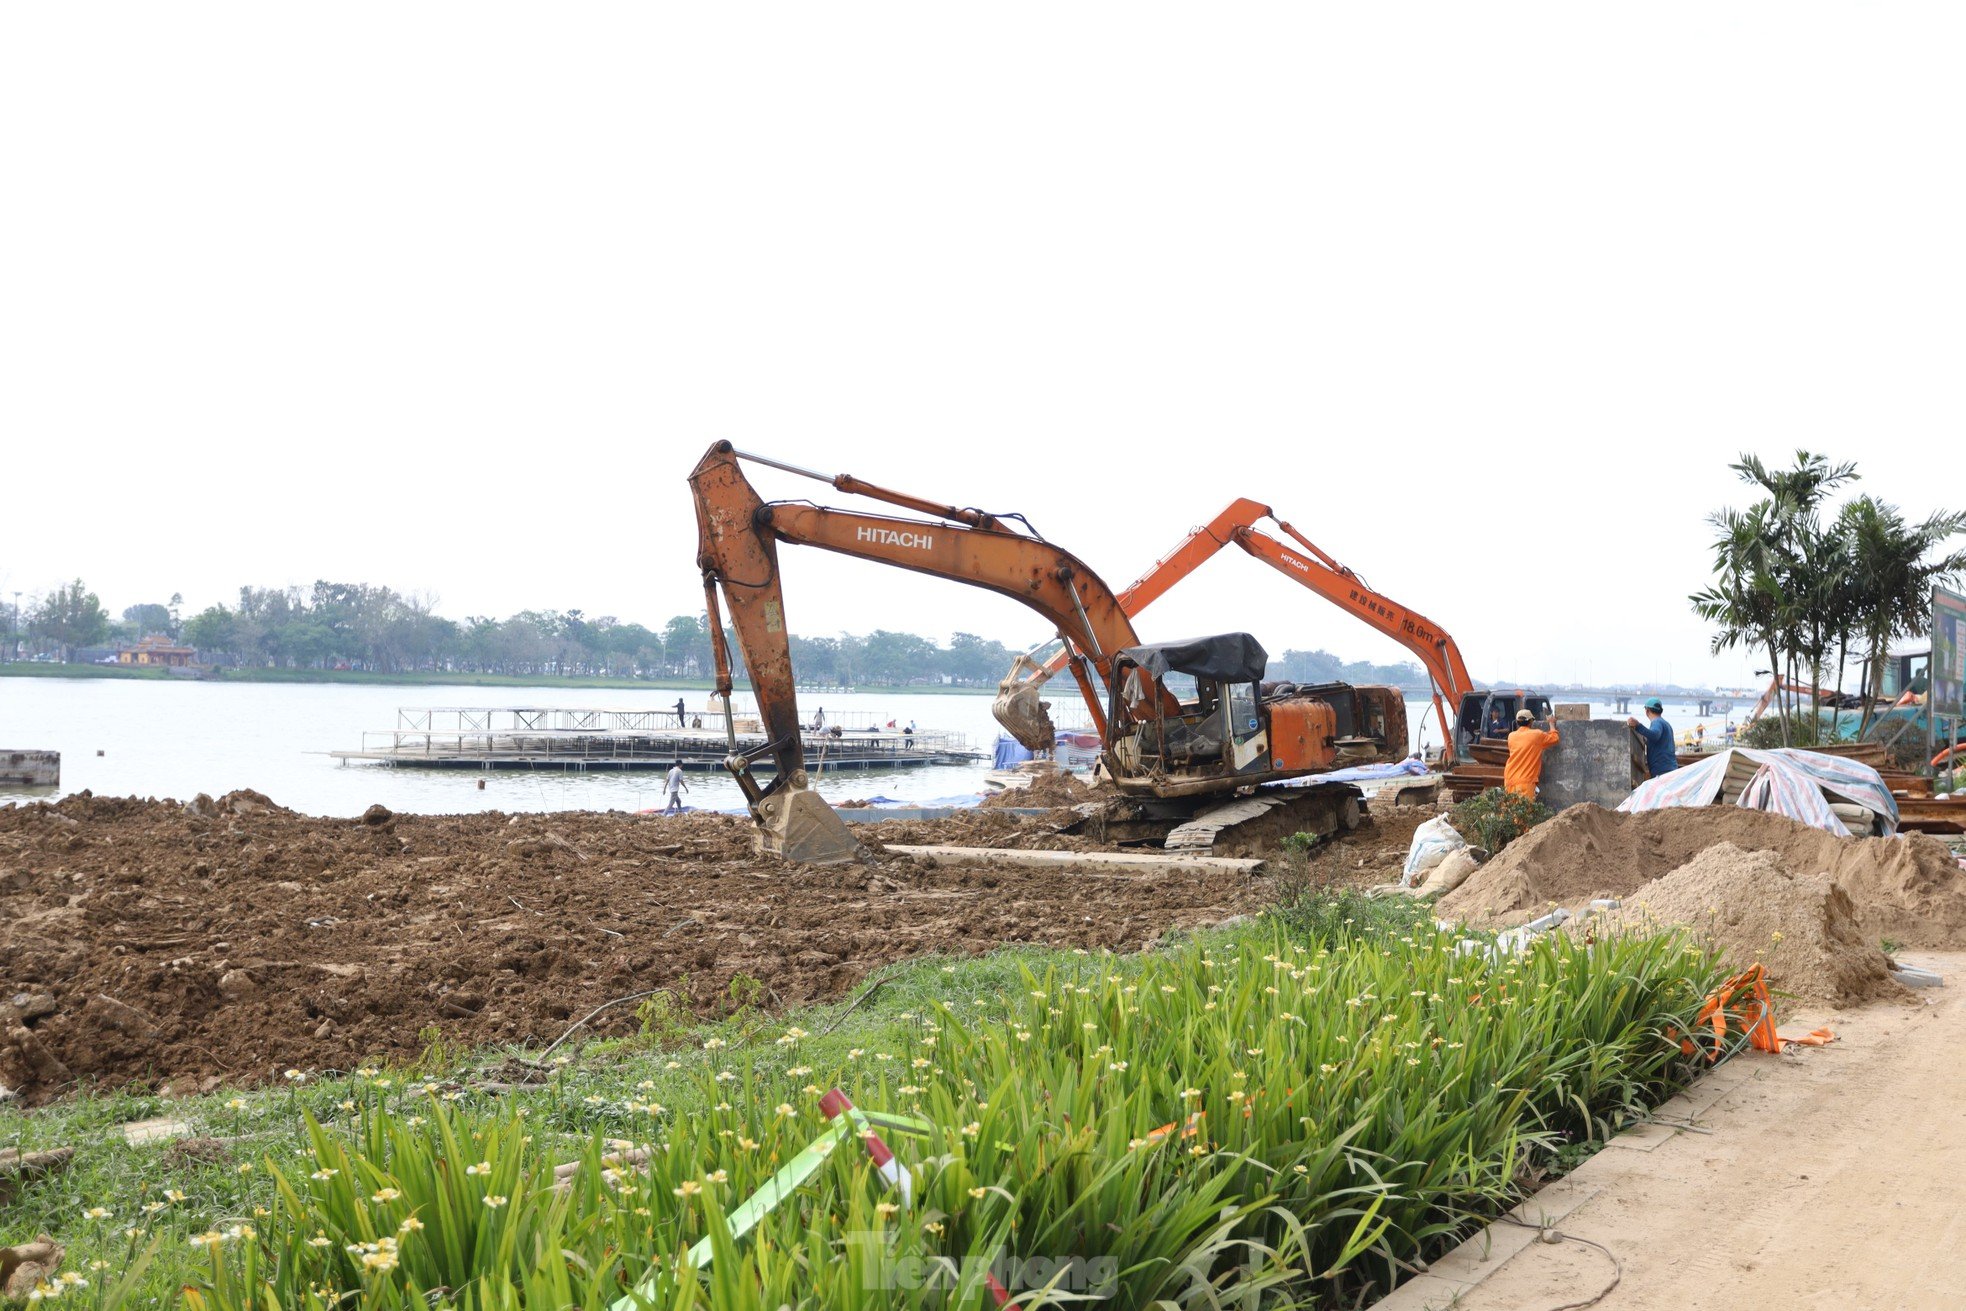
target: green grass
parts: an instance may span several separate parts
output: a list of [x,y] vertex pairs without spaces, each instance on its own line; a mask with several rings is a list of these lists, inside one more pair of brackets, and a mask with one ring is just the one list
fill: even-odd
[[[1521,959],[1468,956],[1405,912],[1303,898],[1289,912],[1134,958],[1021,948],[970,960],[924,960],[894,971],[864,1004],[769,1017],[749,1008],[708,1027],[659,1002],[643,1009],[644,1036],[557,1053],[542,1087],[486,1090],[482,1066],[375,1072],[170,1102],[130,1093],[83,1097],[34,1113],[0,1112],[0,1144],[81,1148],[71,1171],[33,1183],[5,1212],[10,1235],[46,1230],[72,1246],[70,1268],[95,1282],[72,1297],[108,1306],[107,1281],[155,1243],[127,1304],[167,1304],[186,1285],[200,1307],[604,1307],[652,1268],[660,1307],[988,1306],[985,1295],[903,1288],[928,1262],[1071,1256],[1099,1262],[1115,1306],[1349,1306],[1511,1199],[1524,1166],[1570,1152],[1667,1095],[1689,1071],[1665,1032],[1685,1024],[1715,975],[1709,959],[1671,939],[1544,943]],[[821,1130],[816,1094],[837,1084],[865,1108],[922,1115],[939,1127],[927,1143],[889,1139],[917,1176],[917,1207],[898,1213],[850,1140],[808,1185],[698,1277],[672,1259]],[[124,1146],[120,1123],[160,1112],[230,1142],[202,1160],[170,1146]],[[606,1176],[601,1158],[611,1140],[648,1146],[650,1173]],[[548,1187],[553,1163],[585,1161],[570,1190]]]

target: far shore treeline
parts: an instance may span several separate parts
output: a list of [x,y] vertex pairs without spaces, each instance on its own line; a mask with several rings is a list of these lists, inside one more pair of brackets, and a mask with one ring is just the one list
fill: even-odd
[[[487,616],[443,617],[427,599],[387,587],[319,581],[310,588],[241,587],[237,602],[183,616],[181,597],[126,607],[115,620],[84,582],[78,578],[4,611],[6,640],[0,655],[100,664],[144,639],[164,640],[195,650],[197,665],[221,668],[412,675],[422,673],[676,681],[708,678],[714,670],[706,615],[676,615],[657,628],[609,615],[590,617],[581,610],[527,610],[502,619]],[[883,630],[791,638],[793,664],[802,683],[844,686],[943,685],[993,687],[1005,676],[1016,652],[997,640],[957,632],[946,646],[920,634]],[[1348,661],[1323,650],[1287,650],[1270,661],[1271,677],[1301,682],[1347,681],[1425,689],[1426,677],[1418,665]],[[728,645],[741,677],[742,657],[733,638]]]

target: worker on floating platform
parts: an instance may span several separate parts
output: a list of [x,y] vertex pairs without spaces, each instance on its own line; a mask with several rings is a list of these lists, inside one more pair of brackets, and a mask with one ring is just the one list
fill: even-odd
[[1504,788],[1509,792],[1534,799],[1539,785],[1544,753],[1559,743],[1560,737],[1555,728],[1539,729],[1535,727],[1533,714],[1526,708],[1516,712],[1514,731],[1507,736],[1508,754],[1504,772]]
[[1635,718],[1627,717],[1628,726],[1638,733],[1645,746],[1648,772],[1651,778],[1657,778],[1676,769],[1678,764],[1672,727],[1663,717],[1663,704],[1654,696],[1643,703],[1647,721],[1642,724]]

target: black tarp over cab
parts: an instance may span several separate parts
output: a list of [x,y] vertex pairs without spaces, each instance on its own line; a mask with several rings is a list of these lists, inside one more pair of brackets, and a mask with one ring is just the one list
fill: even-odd
[[1171,673],[1186,673],[1199,681],[1225,684],[1261,682],[1267,668],[1267,652],[1252,635],[1245,633],[1228,633],[1180,641],[1125,647],[1118,654],[1119,663],[1137,666],[1158,682]]

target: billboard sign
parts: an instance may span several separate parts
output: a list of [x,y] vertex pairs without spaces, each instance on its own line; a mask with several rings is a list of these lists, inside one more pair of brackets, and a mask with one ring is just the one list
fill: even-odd
[[1966,713],[1966,598],[1942,589],[1935,589],[1933,597],[1932,646],[1929,673],[1930,686],[1928,704],[1930,716],[1957,719]]

